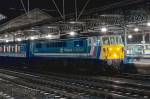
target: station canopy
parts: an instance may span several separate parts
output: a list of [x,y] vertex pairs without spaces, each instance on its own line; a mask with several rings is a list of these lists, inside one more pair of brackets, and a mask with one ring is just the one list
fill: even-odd
[[[87,11],[83,13],[78,12],[77,15],[75,13],[66,15],[61,17],[52,17],[51,15],[44,12],[38,9],[35,9],[30,11],[26,14],[24,14],[1,25],[0,28],[0,40],[6,42],[4,41],[8,42],[8,40],[13,41],[18,41],[30,39],[49,39],[54,38],[52,39],[63,37],[67,37],[74,36],[74,34],[78,34],[75,36],[84,36],[103,35],[107,35],[111,34],[116,35],[124,35],[125,31],[126,31],[127,35],[129,33],[150,33],[150,28],[149,30],[150,24],[150,15],[149,6],[146,6],[147,3],[143,2],[146,0],[141,0],[133,1],[129,2],[129,0],[125,0],[123,1],[128,1],[128,3],[122,2],[116,3],[106,6],[100,8],[96,10],[94,9]],[[123,7],[119,9],[115,6]],[[132,5],[133,3],[134,7]],[[99,12],[94,12],[97,11]]]
[[[46,13],[38,9],[35,9],[26,14],[20,15],[22,16],[16,17],[16,18],[9,21],[5,23],[0,26],[0,33],[7,31],[7,32],[9,31],[13,31],[15,29],[20,29],[24,27],[33,26],[35,24],[41,23],[47,21],[51,19],[52,17]],[[1,15],[0,17],[1,19]]]

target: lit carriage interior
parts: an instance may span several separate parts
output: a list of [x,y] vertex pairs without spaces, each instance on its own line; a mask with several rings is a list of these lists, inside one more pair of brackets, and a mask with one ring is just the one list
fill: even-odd
[[24,47],[27,47],[23,44],[1,44],[0,47],[0,56],[5,56],[9,57],[7,56],[12,57],[26,57],[26,48]]
[[21,46],[16,44],[17,45],[4,45],[0,46],[0,53],[20,53],[20,50]]

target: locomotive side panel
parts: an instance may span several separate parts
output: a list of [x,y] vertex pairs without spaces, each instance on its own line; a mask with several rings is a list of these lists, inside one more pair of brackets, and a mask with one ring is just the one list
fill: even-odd
[[49,42],[51,41],[37,42],[39,41],[35,42],[34,42],[33,46],[33,50],[32,53],[34,56],[35,57],[55,57],[59,58],[57,57],[72,58],[88,58],[90,54],[91,46],[88,45],[88,40],[86,39],[74,39],[72,40],[67,40],[57,41],[53,41]]

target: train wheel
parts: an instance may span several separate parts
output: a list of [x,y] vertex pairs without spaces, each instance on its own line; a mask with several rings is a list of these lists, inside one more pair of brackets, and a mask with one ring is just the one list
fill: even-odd
[[107,66],[108,64],[111,69],[113,73],[114,72],[120,73],[120,69],[121,61],[119,60],[108,60],[107,62]]

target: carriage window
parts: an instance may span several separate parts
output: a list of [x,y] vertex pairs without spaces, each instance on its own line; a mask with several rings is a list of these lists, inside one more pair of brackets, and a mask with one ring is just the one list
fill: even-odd
[[110,37],[110,43],[113,44],[118,44],[116,42],[116,38],[117,37],[114,36]]
[[119,37],[116,37],[117,44],[122,44],[122,39],[119,35]]
[[142,55],[143,53],[143,51],[144,47],[140,45],[134,45],[136,46],[131,45],[133,46],[127,46],[127,54],[138,55]]
[[66,43],[64,42],[58,42],[57,46],[60,47],[65,47],[66,45]]
[[6,45],[4,45],[4,52],[6,52]]
[[101,44],[101,40],[97,40],[96,42],[96,46],[102,45]]
[[6,51],[11,52],[10,50],[11,46],[9,44],[8,49],[8,50]]
[[50,43],[50,45],[48,46],[52,47],[56,47],[58,45],[55,43]]
[[21,49],[21,46],[18,46],[17,53],[20,53]]
[[67,46],[66,42],[63,42],[63,47],[66,47]]
[[81,40],[79,41],[74,41],[74,47],[82,47],[83,45],[83,41]]
[[46,46],[48,49],[50,47],[50,43],[47,43]]
[[10,46],[8,46],[6,48],[8,53],[9,51],[10,53]]
[[66,42],[54,42],[52,43],[47,43],[46,46],[47,48],[54,47],[66,47]]
[[102,38],[103,42],[104,45],[109,45],[110,44],[109,39],[109,37],[104,37]]
[[11,52],[15,52],[15,46],[11,46]]
[[18,50],[18,45],[15,45],[15,51],[17,54]]
[[15,45],[15,53],[20,53],[20,45]]
[[150,49],[150,45],[146,45],[146,49]]
[[41,48],[42,46],[42,44],[41,43],[37,43],[36,46],[36,48]]
[[3,52],[3,48],[1,46],[0,48],[0,52]]

